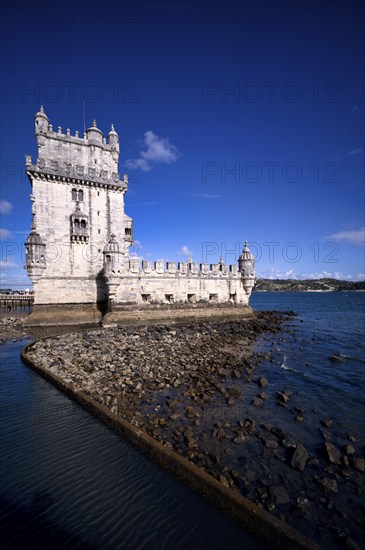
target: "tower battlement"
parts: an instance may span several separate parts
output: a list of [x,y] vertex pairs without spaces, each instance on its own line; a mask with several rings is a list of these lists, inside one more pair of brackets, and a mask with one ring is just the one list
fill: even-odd
[[69,128],[64,135],[60,126],[55,132],[42,106],[40,110],[35,116],[35,133],[38,149],[38,157],[34,165],[30,156],[26,155],[26,170],[35,174],[56,175],[92,183],[118,186],[124,189],[128,183],[127,174],[120,180],[118,169],[119,156],[120,152],[119,145],[119,137],[112,124],[107,140],[94,120],[92,126],[86,130],[81,138],[76,130],[75,136],[71,136]]

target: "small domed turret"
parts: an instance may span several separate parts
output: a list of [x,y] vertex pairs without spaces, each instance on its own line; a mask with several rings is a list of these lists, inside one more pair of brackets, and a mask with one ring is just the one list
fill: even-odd
[[36,113],[34,117],[35,121],[35,131],[36,135],[39,134],[48,132],[49,120],[47,116],[44,111],[43,104],[40,108],[39,112]]
[[27,238],[25,243],[26,253],[26,267],[29,277],[33,284],[37,282],[41,277],[46,267],[46,245],[40,236],[33,227],[31,232]]
[[119,245],[117,241],[116,240],[116,236],[115,234],[111,234],[111,237],[107,244],[105,245],[104,249],[104,253],[117,252],[118,254],[119,250]]
[[111,238],[105,246],[103,251],[104,261],[104,273],[107,277],[117,273],[120,269],[122,265],[123,251],[121,251],[118,243],[115,234],[111,234]]
[[102,143],[103,138],[103,134],[101,130],[97,128],[97,124],[95,119],[94,119],[91,127],[86,130],[86,135],[88,140],[93,140]]
[[111,129],[108,135],[108,144],[110,147],[112,151],[112,156],[115,162],[118,162],[120,149],[119,148],[119,137],[114,128],[113,124],[112,123]]
[[239,270],[241,274],[241,278],[243,286],[247,296],[250,296],[251,292],[256,280],[255,275],[255,261],[254,257],[250,251],[248,246],[248,242],[246,241],[241,255],[240,256],[238,262]]

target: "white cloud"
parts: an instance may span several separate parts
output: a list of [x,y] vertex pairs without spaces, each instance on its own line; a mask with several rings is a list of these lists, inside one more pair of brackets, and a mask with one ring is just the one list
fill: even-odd
[[11,237],[11,232],[6,229],[4,229],[0,228],[0,240],[4,240],[12,238]]
[[197,193],[192,193],[192,195],[198,197],[208,199],[216,199],[221,197],[221,195],[215,194]]
[[186,244],[180,250],[178,253],[179,255],[183,255],[190,256],[192,255],[192,253]]
[[144,140],[143,144],[144,148],[137,159],[127,161],[126,165],[133,165],[145,171],[151,170],[153,163],[171,164],[177,161],[177,160],[181,155],[177,147],[170,143],[169,138],[159,138],[153,131],[149,130],[144,133]]
[[9,268],[18,267],[18,265],[12,261],[10,260],[6,260],[0,259],[0,268]]
[[350,150],[347,155],[348,156],[354,156],[360,153],[361,153],[362,149],[362,147],[359,148]]
[[332,234],[327,238],[335,241],[346,242],[352,244],[361,245],[365,245],[365,226],[356,230],[351,230],[339,232]]
[[0,213],[3,214],[9,214],[13,208],[13,205],[9,202],[6,200],[2,200],[4,199],[0,200]]

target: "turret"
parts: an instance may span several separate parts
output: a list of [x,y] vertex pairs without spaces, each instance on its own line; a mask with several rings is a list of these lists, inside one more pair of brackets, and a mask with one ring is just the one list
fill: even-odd
[[119,137],[117,133],[114,128],[114,126],[112,123],[110,132],[108,134],[108,143],[111,148],[114,149],[119,152]]
[[46,114],[45,114],[43,106],[41,106],[39,112],[36,113],[34,117],[35,121],[35,133],[36,137],[40,134],[46,134],[48,130],[49,124],[49,120]]
[[118,163],[119,157],[119,150],[120,152],[119,143],[119,137],[114,128],[113,124],[112,123],[110,132],[108,134],[108,144],[111,150],[111,154],[113,159],[116,163]]
[[104,274],[107,278],[117,274],[120,270],[122,266],[122,261],[124,254],[120,249],[118,242],[116,240],[116,235],[112,233],[110,240],[104,248],[103,253],[104,258],[103,261],[104,270]]
[[114,304],[117,290],[120,283],[121,269],[123,265],[124,254],[120,250],[115,234],[112,234],[110,240],[104,248],[103,253],[104,258],[103,261],[103,269],[107,293],[108,305],[108,310],[112,312]]
[[255,274],[255,260],[249,249],[247,240],[244,245],[243,251],[238,260],[238,264],[239,270],[241,274],[241,278],[242,284],[247,296],[249,297],[253,288],[255,284],[256,279]]
[[41,106],[39,112],[36,113],[34,117],[35,121],[35,135],[37,142],[38,148],[45,145],[46,141],[46,135],[48,131],[49,127],[49,120],[47,116],[44,111],[43,106]]
[[46,246],[40,236],[33,227],[31,232],[26,240],[25,244],[26,252],[26,268],[30,279],[33,285],[41,278],[46,267]]
[[86,136],[88,141],[95,141],[101,143],[103,142],[103,134],[101,130],[97,128],[97,124],[95,119],[94,119],[91,127],[86,130]]

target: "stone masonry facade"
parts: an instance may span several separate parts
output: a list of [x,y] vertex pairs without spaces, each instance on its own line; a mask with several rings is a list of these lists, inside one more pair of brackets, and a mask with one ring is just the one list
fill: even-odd
[[39,154],[34,165],[30,156],[26,156],[26,171],[32,187],[32,230],[26,241],[26,267],[35,292],[34,307],[65,305],[95,306],[105,313],[125,307],[129,309],[160,307],[170,308],[226,305],[247,306],[255,280],[254,260],[246,243],[237,264],[228,266],[221,259],[218,264],[196,263],[189,257],[186,262],[141,261],[130,255],[129,249],[133,242],[133,221],[124,211],[124,199],[128,186],[127,174],[120,179],[118,168],[119,158],[119,138],[113,126],[106,139],[94,121],[81,137],[78,132],[71,136],[69,129],[64,134],[59,126],[55,131],[42,107],[35,117],[35,134]]

